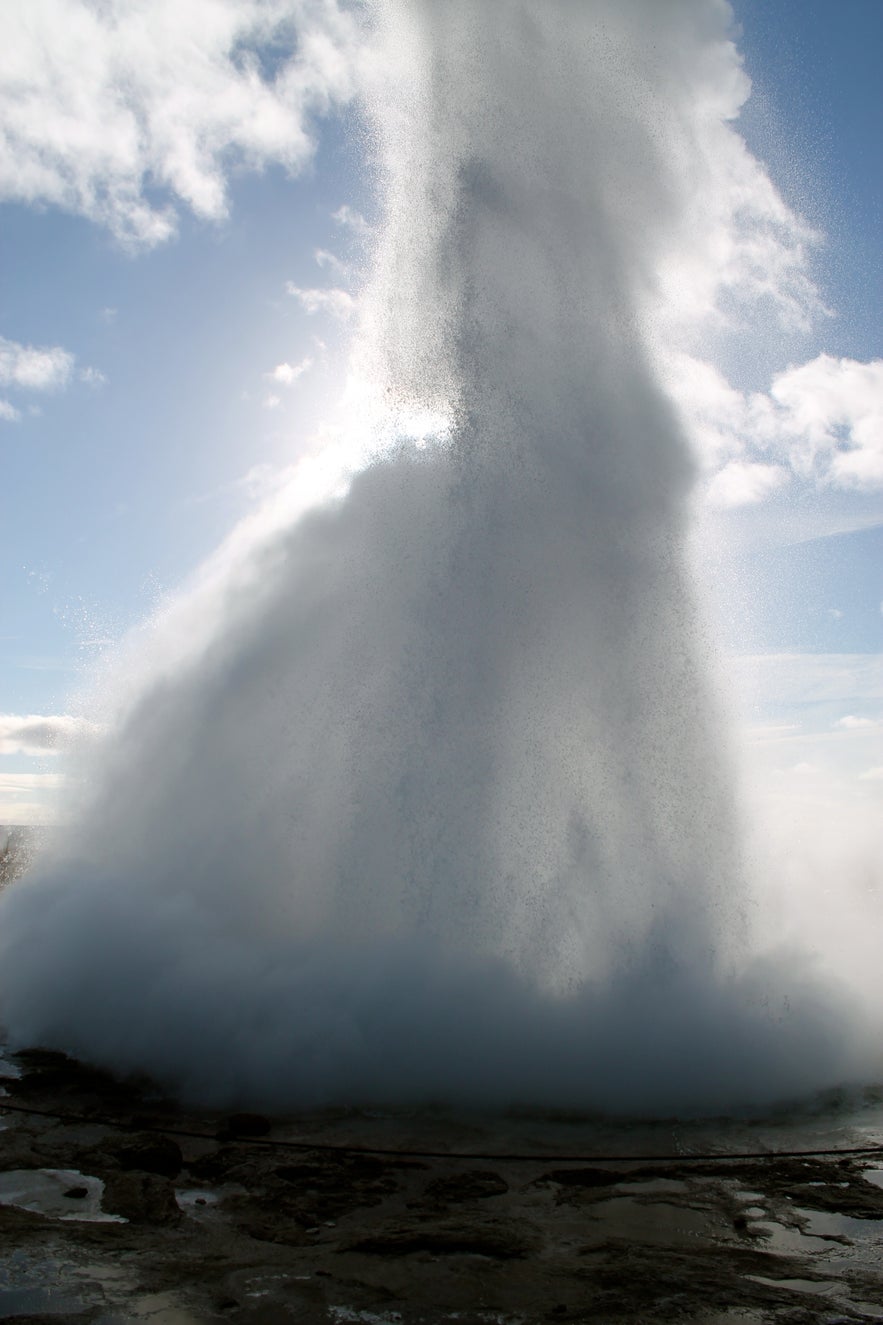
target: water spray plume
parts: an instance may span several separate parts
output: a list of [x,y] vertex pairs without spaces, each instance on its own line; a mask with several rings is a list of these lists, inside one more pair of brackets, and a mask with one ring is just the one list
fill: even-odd
[[0,1011],[15,1043],[56,1047],[118,1071],[144,1070],[189,1100],[280,1108],[327,1102],[450,1100],[563,1104],[637,1111],[722,1109],[832,1084],[861,1070],[848,1006],[798,958],[752,956],[734,784],[684,552],[693,464],[653,365],[654,308],[689,219],[689,180],[710,122],[723,134],[743,77],[718,0],[384,1],[372,9],[376,80],[367,99],[384,214],[353,351],[353,377],[370,382],[377,404],[374,458],[304,513],[232,542],[199,587],[167,614],[110,735],[90,761],[87,795],[59,851],[0,903]]

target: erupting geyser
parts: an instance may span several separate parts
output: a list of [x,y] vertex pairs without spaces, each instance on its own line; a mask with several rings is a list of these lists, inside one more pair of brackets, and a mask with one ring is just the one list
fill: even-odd
[[[88,797],[60,854],[2,900],[1,1014],[15,1041],[57,1047],[115,1069],[144,1069],[191,1099],[282,1107],[324,1101],[452,1099],[549,1102],[635,1109],[720,1107],[835,1082],[853,1067],[835,1006],[792,966],[774,976],[749,957],[742,932],[744,902],[732,787],[706,682],[683,546],[692,464],[654,370],[647,339],[656,278],[684,224],[684,207],[706,120],[723,124],[738,67],[718,0],[445,0],[383,0],[370,37],[380,58],[372,114],[385,209],[353,360],[388,404],[383,445],[340,494],[229,555],[216,577],[170,614],[193,634],[183,645],[167,624],[109,740],[91,761]],[[407,418],[422,413],[440,421],[426,445],[407,440]]]

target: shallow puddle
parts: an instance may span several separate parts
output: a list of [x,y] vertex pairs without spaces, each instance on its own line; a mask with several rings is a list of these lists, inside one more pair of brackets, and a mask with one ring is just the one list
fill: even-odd
[[853,1299],[849,1300],[851,1307],[870,1319],[879,1319],[883,1320],[883,1306],[869,1302]]
[[814,1280],[798,1278],[774,1278],[756,1275],[748,1275],[745,1277],[756,1283],[797,1292],[808,1293],[820,1296],[833,1297],[843,1293],[843,1285],[834,1280]]
[[171,1294],[163,1293],[141,1296],[126,1302],[124,1315],[113,1312],[101,1315],[93,1325],[132,1325],[142,1322],[146,1325],[200,1325],[200,1318],[176,1304]]
[[66,1221],[120,1223],[126,1222],[121,1216],[105,1213],[100,1205],[105,1184],[97,1178],[83,1175],[77,1170],[38,1169],[34,1170],[12,1170],[0,1173],[0,1205],[8,1205],[52,1218]]
[[218,1204],[220,1198],[217,1192],[209,1189],[176,1189],[175,1194],[176,1202],[181,1209],[189,1212]]
[[51,1288],[18,1288],[16,1289],[0,1289],[0,1319],[18,1318],[37,1315],[55,1315],[63,1319],[80,1312],[85,1305],[82,1301]]
[[883,1168],[872,1168],[863,1170],[863,1176],[865,1180],[883,1189]]
[[883,1238],[883,1219],[862,1219],[831,1212],[812,1211],[798,1208],[796,1213],[807,1222],[806,1233],[819,1238],[833,1238],[846,1237],[851,1240],[878,1240]]
[[134,1325],[142,1322],[146,1325],[201,1325],[202,1318],[181,1307],[171,1293],[140,1293],[128,1270],[111,1262],[94,1262],[78,1265],[62,1257],[28,1255],[18,1251],[0,1265],[0,1320],[52,1316],[64,1321],[89,1310],[101,1312],[93,1320],[93,1325]]
[[82,1311],[87,1304],[79,1294],[79,1285],[71,1283],[65,1269],[57,1260],[41,1255],[36,1256],[18,1249],[0,1259],[0,1320],[33,1316],[56,1316],[63,1320]]
[[813,1255],[825,1250],[831,1245],[824,1238],[803,1233],[798,1228],[782,1224],[771,1219],[751,1221],[748,1226],[748,1232],[762,1241],[765,1249],[782,1254],[791,1255]]

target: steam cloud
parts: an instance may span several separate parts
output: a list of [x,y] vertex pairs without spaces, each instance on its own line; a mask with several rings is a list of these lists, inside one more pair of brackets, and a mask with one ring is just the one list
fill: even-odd
[[[373,37],[385,76],[371,103],[385,211],[353,365],[387,405],[386,443],[347,487],[286,527],[241,542],[182,614],[194,633],[185,646],[167,629],[91,769],[88,798],[58,856],[4,896],[0,909],[2,1016],[16,1042],[55,1046],[120,1071],[144,1069],[191,1100],[282,1107],[332,1100],[521,1100],[636,1110],[721,1108],[829,1085],[861,1070],[863,1048],[851,1010],[797,958],[751,958],[731,774],[706,673],[682,544],[692,472],[687,446],[654,374],[647,339],[654,285],[685,223],[685,184],[709,118],[721,129],[742,76],[718,0],[499,1],[382,0]],[[427,445],[408,443],[408,418],[420,413],[445,421]]]

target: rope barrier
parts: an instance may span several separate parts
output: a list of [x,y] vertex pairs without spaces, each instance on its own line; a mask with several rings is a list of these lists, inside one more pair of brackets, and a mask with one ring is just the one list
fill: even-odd
[[422,1149],[409,1149],[253,1136],[229,1131],[209,1132],[137,1121],[127,1122],[101,1115],[89,1117],[13,1104],[0,1098],[0,1110],[23,1115],[53,1119],[67,1123],[102,1126],[122,1131],[145,1132],[219,1143],[235,1140],[237,1144],[345,1155],[360,1155],[404,1159],[430,1159],[463,1162],[531,1163],[538,1164],[674,1164],[712,1163],[729,1164],[748,1161],[766,1161],[883,1155],[883,1144],[873,1143],[863,1146],[791,1150],[693,1153],[687,1154],[535,1154],[496,1152],[468,1152]]

